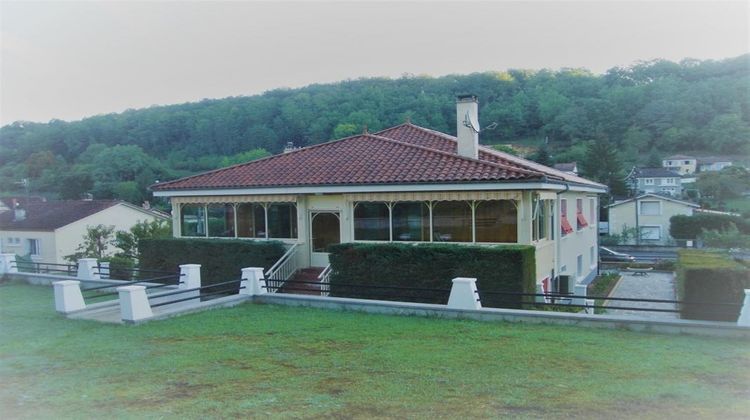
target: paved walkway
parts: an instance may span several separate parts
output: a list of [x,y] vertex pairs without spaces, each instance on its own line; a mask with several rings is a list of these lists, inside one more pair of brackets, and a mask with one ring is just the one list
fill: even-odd
[[[634,276],[633,274],[623,271],[622,278],[612,294],[612,297],[676,300],[674,276],[672,273],[650,273],[646,276]],[[658,309],[677,309],[675,304],[645,302],[609,301],[607,305],[611,309],[607,309],[607,313],[612,314],[623,314],[676,319],[680,317],[678,313],[662,312],[654,312],[613,309],[619,307],[653,308]]]

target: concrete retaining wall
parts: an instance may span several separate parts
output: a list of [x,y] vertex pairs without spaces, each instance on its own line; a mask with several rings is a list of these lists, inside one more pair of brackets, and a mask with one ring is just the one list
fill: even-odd
[[592,328],[621,329],[633,331],[669,334],[682,334],[715,337],[750,339],[750,328],[738,326],[734,323],[705,321],[679,320],[656,320],[651,318],[623,315],[593,315],[572,313],[486,308],[471,310],[450,309],[442,305],[384,301],[285,294],[274,293],[253,296],[252,301],[258,303],[298,306],[394,315],[419,316],[460,319],[470,319],[482,321],[497,321],[576,326]]

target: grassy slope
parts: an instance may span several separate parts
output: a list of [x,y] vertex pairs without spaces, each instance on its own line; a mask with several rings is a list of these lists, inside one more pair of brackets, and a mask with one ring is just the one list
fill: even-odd
[[104,325],[90,322],[66,320],[54,314],[51,289],[47,288],[8,284],[0,286],[0,406],[6,418],[167,417],[246,416],[442,417],[473,416],[566,417],[572,415],[590,417],[740,417],[750,412],[750,348],[745,342],[574,328],[384,316],[249,304],[136,326]]

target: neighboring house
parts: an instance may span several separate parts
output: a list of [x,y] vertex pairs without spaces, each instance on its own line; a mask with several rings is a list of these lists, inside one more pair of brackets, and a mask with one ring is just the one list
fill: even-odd
[[673,243],[673,238],[669,235],[670,217],[677,215],[691,215],[700,207],[696,204],[656,194],[644,194],[636,197],[617,202],[608,206],[609,233],[621,235],[628,229],[634,229],[639,235],[636,242],[641,245],[667,245]]
[[695,157],[684,155],[674,155],[663,159],[662,164],[663,168],[676,172],[681,175],[685,175],[694,174],[698,170],[697,161]]
[[569,162],[567,163],[558,163],[554,165],[554,169],[555,169],[568,173],[572,175],[578,175],[579,171],[578,172],[577,162]]
[[595,277],[598,258],[596,225],[599,194],[606,192],[606,186],[480,145],[478,141],[478,102],[474,96],[462,96],[457,101],[457,137],[406,123],[374,133],[366,133],[303,148],[277,155],[152,186],[155,196],[171,198],[175,237],[220,237],[281,240],[297,251],[295,269],[328,266],[327,246],[343,242],[439,242],[469,244],[526,244],[536,247],[537,282],[548,290],[562,289],[573,291],[575,283],[588,282]]
[[719,171],[727,167],[732,166],[733,162],[732,158],[720,156],[711,156],[705,157],[698,158],[698,171],[703,172]]
[[0,212],[0,249],[4,253],[14,253],[20,256],[30,256],[33,262],[50,263],[66,263],[64,257],[75,253],[89,227],[101,224],[115,227],[115,230],[128,230],[137,223],[142,221],[169,220],[168,216],[121,201],[107,200],[55,201],[30,202],[22,206],[18,202],[9,206],[5,199],[7,210]]
[[633,168],[626,178],[626,181],[635,194],[653,193],[678,197],[682,196],[682,180],[680,174],[671,170],[660,168]]

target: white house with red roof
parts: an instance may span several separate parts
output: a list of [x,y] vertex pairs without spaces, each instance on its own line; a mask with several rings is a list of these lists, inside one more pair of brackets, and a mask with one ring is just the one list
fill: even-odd
[[548,290],[573,290],[576,283],[585,283],[594,278],[598,259],[597,246],[598,195],[607,191],[605,186],[577,176],[479,145],[478,102],[475,96],[460,96],[457,101],[457,137],[414,125],[409,122],[374,133],[365,133],[291,151],[266,158],[154,185],[154,195],[170,198],[173,207],[174,237],[211,237],[256,240],[276,239],[288,243],[296,254],[296,268],[328,266],[328,245],[345,242],[439,242],[483,245],[524,244],[536,247],[536,275],[538,283]]

